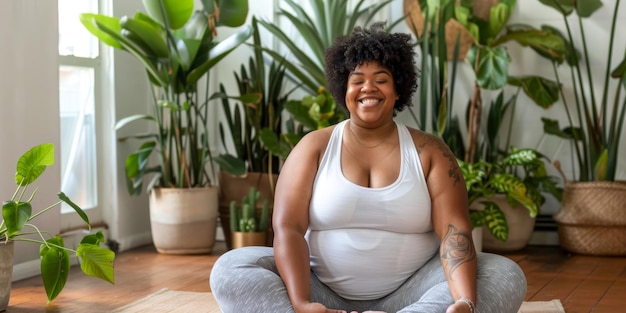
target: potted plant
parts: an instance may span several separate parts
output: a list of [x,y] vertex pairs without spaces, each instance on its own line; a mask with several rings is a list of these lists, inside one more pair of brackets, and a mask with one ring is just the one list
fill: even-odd
[[238,248],[248,246],[261,246],[266,245],[266,240],[269,223],[269,207],[268,200],[264,199],[262,206],[262,210],[259,212],[256,210],[258,202],[262,194],[253,187],[250,187],[248,195],[244,196],[241,202],[241,206],[238,206],[237,201],[230,202],[230,226],[232,238],[232,248]]
[[[563,173],[565,187],[561,209],[553,216],[557,222],[560,243],[566,249],[573,252],[596,255],[626,255],[626,210],[622,207],[626,197],[626,182],[618,178],[617,171],[625,158],[619,155],[624,122],[626,114],[626,99],[622,93],[626,87],[626,57],[614,64],[613,54],[625,55],[626,51],[616,51],[617,47],[616,26],[618,22],[620,1],[615,1],[611,11],[614,16],[608,21],[611,30],[605,47],[595,46],[590,48],[587,44],[585,25],[604,4],[599,0],[582,1],[564,0],[539,0],[542,4],[561,13],[566,31],[566,35],[551,25],[542,27],[563,38],[566,43],[566,52],[556,57],[547,56],[554,64],[554,71],[557,81],[562,81],[557,66],[565,64],[571,76],[573,95],[569,98],[563,94],[561,98],[567,115],[566,126],[562,127],[558,120],[542,118],[545,132],[568,141],[571,145],[572,151],[573,177],[567,179]],[[592,74],[591,51],[596,54],[600,51],[607,54],[598,61],[604,63],[602,79],[596,79]],[[574,28],[571,24],[571,20],[575,20],[578,27]],[[574,106],[567,103],[570,98],[574,99]]]
[[[217,222],[217,191],[209,142],[208,119],[209,70],[251,36],[250,27],[245,27],[218,42],[216,37],[218,26],[238,27],[245,22],[248,11],[247,1],[203,1],[203,9],[194,9],[194,0],[143,0],[146,13],[139,12],[132,16],[114,17],[96,14],[82,14],[80,18],[84,26],[103,43],[131,54],[144,66],[152,88],[154,109],[152,113],[129,116],[117,122],[116,130],[132,122],[149,122],[155,131],[150,133],[139,133],[128,137],[144,141],[138,149],[126,158],[126,171],[128,191],[134,195],[140,194],[147,175],[153,175],[146,188],[150,194],[150,211],[153,241],[158,251],[162,253],[209,253],[214,245]],[[201,83],[204,78],[205,88],[203,96]]]
[[37,188],[29,195],[27,190],[48,167],[54,164],[54,144],[40,144],[30,149],[19,158],[16,167],[15,181],[18,186],[10,199],[4,201],[2,207],[2,220],[0,224],[0,312],[7,308],[10,294],[13,266],[13,242],[18,241],[35,243],[40,245],[40,253],[41,275],[46,294],[49,302],[53,301],[63,289],[68,279],[70,264],[70,256],[79,258],[81,271],[87,275],[98,278],[113,284],[114,278],[113,261],[116,254],[112,251],[99,245],[105,241],[104,235],[99,231],[94,234],[85,235],[75,250],[65,247],[63,238],[59,235],[54,236],[36,227],[31,221],[43,215],[63,202],[73,208],[84,221],[91,231],[91,226],[85,212],[62,192],[58,193],[59,201],[41,210],[34,212],[31,204],[36,194]]
[[[547,158],[533,149],[512,147],[504,156],[496,161],[489,162],[481,160],[474,163],[469,163],[459,160],[459,164],[465,180],[468,193],[468,199],[471,209],[470,216],[473,227],[485,226],[488,233],[483,232],[484,247],[490,249],[504,251],[518,250],[525,247],[533,231],[535,218],[546,199],[544,193],[552,194],[557,199],[561,199],[562,190],[558,185],[557,177],[548,175],[544,163]],[[509,223],[516,223],[520,225],[520,230],[511,236],[509,230]],[[506,243],[501,245],[493,238]]]

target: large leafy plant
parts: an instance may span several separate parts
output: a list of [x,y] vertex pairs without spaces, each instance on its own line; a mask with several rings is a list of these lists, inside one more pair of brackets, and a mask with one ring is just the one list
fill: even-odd
[[[625,160],[618,154],[626,111],[626,98],[621,93],[626,87],[626,49],[620,53],[625,56],[617,65],[613,66],[613,55],[616,51],[616,30],[620,1],[614,1],[613,16],[610,22],[611,32],[606,46],[588,47],[585,28],[586,22],[604,4],[599,0],[576,1],[572,0],[539,0],[545,5],[562,13],[566,34],[551,26],[543,26],[544,29],[562,38],[567,43],[565,52],[557,56],[541,54],[553,61],[556,80],[561,81],[557,66],[564,63],[569,67],[575,104],[575,112],[570,112],[570,107],[565,96],[561,96],[567,116],[567,126],[563,127],[554,119],[543,118],[544,131],[549,134],[558,136],[571,142],[575,152],[573,164],[577,164],[577,170],[574,169],[575,181],[593,181],[597,180],[614,181],[620,160]],[[606,53],[603,79],[593,78],[590,53]],[[577,23],[579,36],[575,36],[571,20]],[[595,93],[601,90],[601,95]],[[624,41],[621,37],[622,47]]]
[[468,163],[458,159],[458,161],[465,180],[468,193],[469,203],[471,207],[480,202],[485,206],[482,210],[473,210],[470,214],[471,222],[473,227],[485,226],[494,237],[503,241],[507,241],[509,228],[503,212],[496,202],[490,200],[496,194],[505,194],[509,204],[513,207],[520,205],[526,209],[531,217],[536,217],[541,206],[546,201],[544,193],[551,194],[560,201],[562,196],[562,188],[558,187],[558,178],[548,175],[544,163],[548,159],[533,149],[520,149],[513,147],[497,162],[489,162],[481,160],[474,163]]
[[17,185],[16,191],[9,200],[4,201],[2,207],[2,222],[0,222],[0,244],[5,244],[10,241],[22,241],[40,244],[41,270],[41,276],[47,296],[49,302],[55,299],[63,289],[68,279],[71,255],[79,258],[81,271],[87,275],[98,278],[113,284],[114,278],[113,261],[116,253],[99,245],[105,241],[104,235],[99,230],[97,233],[84,236],[76,250],[65,247],[63,238],[58,235],[53,236],[35,226],[31,221],[41,216],[62,203],[66,203],[78,213],[91,231],[91,226],[85,212],[62,192],[58,193],[59,201],[37,212],[33,212],[32,201],[36,194],[37,188],[28,197],[27,190],[47,168],[54,164],[54,144],[41,144],[30,149],[19,158],[16,167],[15,181]]
[[[557,55],[564,50],[564,43],[561,38],[546,31],[523,25],[509,25],[508,20],[517,1],[505,0],[493,4],[493,1],[445,1],[405,0],[405,9],[408,25],[417,38],[422,54],[421,61],[420,102],[428,105],[421,105],[417,121],[418,126],[424,130],[429,129],[443,138],[457,156],[468,162],[472,162],[499,149],[480,134],[484,132],[483,120],[486,112],[490,114],[499,113],[503,119],[504,111],[495,111],[490,107],[483,106],[483,91],[496,91],[499,98],[508,92],[507,86],[512,86],[516,89],[506,102],[514,102],[521,90],[536,104],[546,109],[558,100],[558,84],[545,78],[533,75],[518,77],[509,75],[509,68],[511,61],[506,44],[512,41],[547,55]],[[464,131],[458,117],[453,114],[454,94],[459,62],[466,61],[474,73],[473,92],[467,106],[465,119],[466,127]]]
[[[148,186],[188,188],[211,185],[214,176],[207,124],[208,114],[209,71],[232,51],[250,37],[251,31],[249,27],[242,28],[219,42],[216,37],[218,26],[236,27],[244,24],[248,13],[248,0],[228,1],[203,0],[203,9],[194,9],[194,0],[142,0],[146,13],[140,11],[133,16],[114,17],[96,14],[82,14],[80,18],[84,26],[103,43],[132,54],[144,67],[152,87],[154,108],[152,114],[142,114],[130,116],[118,121],[115,128],[120,129],[131,122],[142,121],[150,122],[156,131],[128,136],[143,141],[137,151],[130,154],[126,160],[126,171],[128,191],[132,194],[141,194],[145,174],[154,174]],[[201,96],[199,88],[203,77],[205,84],[205,94]],[[157,165],[150,163],[152,152],[156,152]]]

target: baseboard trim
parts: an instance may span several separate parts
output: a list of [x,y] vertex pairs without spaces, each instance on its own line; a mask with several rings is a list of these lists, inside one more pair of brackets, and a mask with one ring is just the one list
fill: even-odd
[[532,235],[530,239],[528,244],[531,245],[557,246],[561,244],[560,243],[557,231],[539,231],[535,230]]

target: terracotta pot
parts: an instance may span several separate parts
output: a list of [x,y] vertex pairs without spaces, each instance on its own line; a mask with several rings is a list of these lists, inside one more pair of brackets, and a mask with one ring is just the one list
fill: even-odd
[[232,248],[234,249],[249,246],[266,246],[267,234],[266,232],[231,232],[232,242]]
[[626,255],[626,181],[609,182],[598,181],[594,182],[569,182],[565,186],[560,210],[553,216],[557,224],[560,244],[565,249],[571,252],[590,255],[621,256]]
[[218,187],[208,187],[206,188],[155,188],[150,193],[150,214],[153,242],[158,252],[166,254],[205,254],[211,252],[215,242],[218,212]]
[[0,241],[0,311],[7,310],[9,301],[12,282],[13,267],[14,261],[14,241],[9,241],[8,243]]
[[262,194],[257,204],[257,212],[261,212],[263,200],[267,198],[270,211],[270,223],[266,243],[267,246],[272,246],[273,240],[273,233],[271,225],[271,215],[273,206],[274,194],[274,189],[278,177],[277,173],[272,175],[272,181],[270,181],[267,173],[250,172],[244,177],[236,177],[224,172],[219,172],[219,179],[220,190],[219,197],[219,213],[220,223],[223,230],[226,243],[228,249],[233,249],[232,238],[227,234],[231,234],[230,223],[230,205],[231,201],[241,202],[243,197],[247,195],[251,187],[256,187],[254,188]]

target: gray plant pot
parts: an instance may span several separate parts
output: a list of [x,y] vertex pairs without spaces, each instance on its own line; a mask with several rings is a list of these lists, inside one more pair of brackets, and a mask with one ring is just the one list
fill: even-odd
[[5,311],[8,307],[10,295],[13,271],[14,257],[14,244],[12,240],[7,243],[0,241],[0,311]]

